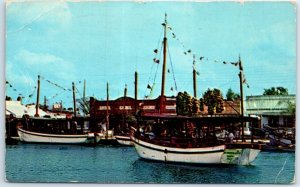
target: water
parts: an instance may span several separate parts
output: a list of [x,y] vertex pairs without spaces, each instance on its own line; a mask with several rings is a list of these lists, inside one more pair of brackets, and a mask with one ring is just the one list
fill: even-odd
[[194,166],[188,165],[168,164],[157,162],[151,162],[139,159],[133,147],[121,147],[103,146],[91,147],[75,145],[56,145],[34,144],[23,144],[19,143],[18,145],[6,145],[6,179],[10,182],[73,182],[96,183],[199,183],[212,183],[216,184],[231,183],[257,183],[268,184],[281,183],[285,184],[293,181],[295,169],[295,153],[271,152],[262,152],[254,163],[250,166]]

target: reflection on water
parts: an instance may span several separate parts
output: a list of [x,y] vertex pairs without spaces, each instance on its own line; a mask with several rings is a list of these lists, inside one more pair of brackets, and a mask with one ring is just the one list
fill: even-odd
[[295,153],[284,153],[262,152],[252,166],[244,166],[192,165],[174,164],[148,161],[138,158],[136,152],[133,147],[123,147],[101,146],[92,147],[71,145],[28,144],[20,144],[16,145],[6,146],[6,176],[8,181],[15,182],[68,182],[75,181],[80,182],[103,183],[206,183],[213,183],[217,184],[226,183],[265,183],[269,184],[274,183],[289,183],[293,180],[295,168]]

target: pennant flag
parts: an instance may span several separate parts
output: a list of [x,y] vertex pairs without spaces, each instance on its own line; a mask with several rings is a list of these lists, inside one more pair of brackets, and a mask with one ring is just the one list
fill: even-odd
[[147,99],[149,97],[145,95],[144,97]]
[[9,84],[8,80],[7,82],[6,80],[6,84]]
[[160,60],[157,60],[154,62],[159,64]]
[[173,91],[173,87],[171,87],[170,90]]
[[154,53],[157,53],[158,51],[158,49],[156,49],[155,48]]
[[184,52],[185,55],[188,55],[186,54],[188,53]]
[[31,94],[27,97],[31,98],[33,95],[34,94]]
[[227,64],[227,62],[223,61],[223,64]]
[[170,70],[168,68],[167,72],[170,73]]
[[196,73],[199,77],[200,73],[200,72],[196,71]]
[[191,53],[191,50],[190,49],[186,52]]
[[156,58],[153,58],[154,63],[156,60]]
[[[176,38],[176,36],[173,32],[172,34],[173,38]],[[177,38],[177,40],[178,40],[178,39]]]
[[200,61],[201,60],[205,57],[200,57]]
[[147,88],[147,89],[151,89],[151,87],[148,83]]

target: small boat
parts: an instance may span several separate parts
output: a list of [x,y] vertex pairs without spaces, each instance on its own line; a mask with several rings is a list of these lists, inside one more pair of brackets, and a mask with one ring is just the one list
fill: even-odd
[[129,146],[133,146],[133,142],[131,140],[130,136],[126,136],[119,135],[115,136],[115,137],[117,141],[120,145]]
[[45,143],[64,144],[81,144],[92,143],[94,139],[94,133],[90,133],[78,135],[70,134],[51,134],[35,132],[25,130],[19,127],[17,129],[19,137],[20,137],[20,141],[30,143]]

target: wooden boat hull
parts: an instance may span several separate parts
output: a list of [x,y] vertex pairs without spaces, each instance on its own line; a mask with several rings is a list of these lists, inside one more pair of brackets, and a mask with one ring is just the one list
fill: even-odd
[[20,141],[30,143],[48,143],[67,144],[81,144],[88,143],[94,139],[94,137],[93,133],[89,134],[79,135],[68,135],[52,134],[40,133],[28,131],[24,130],[25,129],[18,128],[17,131],[20,138]]
[[140,157],[145,159],[152,160],[168,162],[173,162],[195,164],[221,164],[221,157],[225,149],[225,145],[216,146],[203,148],[178,148],[166,147],[149,143],[132,137],[133,143],[137,152]]
[[117,141],[120,145],[129,146],[133,146],[133,142],[131,140],[129,136],[115,136],[115,137]]
[[[182,148],[168,147],[157,145],[147,142],[140,140],[134,137],[131,137],[132,141],[137,152],[140,157],[144,159],[151,160],[167,162],[183,163],[192,164],[221,164],[244,165],[248,165],[252,163],[256,158],[260,152],[260,149],[252,148],[244,144],[238,144],[237,146],[231,145],[227,147],[226,145],[222,145],[200,148]],[[244,146],[246,148],[241,148]]]

